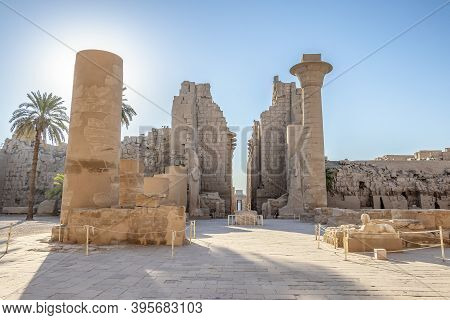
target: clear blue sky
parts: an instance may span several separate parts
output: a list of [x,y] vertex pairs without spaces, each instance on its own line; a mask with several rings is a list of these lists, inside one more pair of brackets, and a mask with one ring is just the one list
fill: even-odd
[[[183,80],[211,83],[213,97],[223,110],[230,126],[243,133],[271,103],[272,76],[277,75],[285,82],[295,81],[288,69],[299,60],[302,53],[322,53],[323,59],[333,64],[334,69],[326,80],[331,80],[447,1],[442,0],[418,1],[136,1],[25,1],[0,0],[0,77],[2,115],[0,127],[0,140],[10,136],[8,120],[13,110],[26,99],[25,94],[31,90],[51,91],[60,96],[70,105],[75,53],[1,4],[6,3],[68,45],[78,50],[93,48],[111,51],[122,56],[124,63],[124,82],[168,112],[163,112],[133,92],[128,92],[128,98],[139,114],[128,130],[123,129],[123,135],[137,135],[140,127],[170,125],[170,113],[173,96],[177,94]],[[408,154],[420,149],[441,149],[450,145],[450,4],[324,88],[323,101],[326,155],[331,159],[370,159],[383,154]],[[234,181],[237,188],[245,188],[246,135],[238,132],[238,144],[234,159]]]

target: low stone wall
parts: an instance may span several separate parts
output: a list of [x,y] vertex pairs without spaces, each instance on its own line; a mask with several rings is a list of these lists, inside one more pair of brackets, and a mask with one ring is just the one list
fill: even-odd
[[239,211],[235,213],[235,224],[238,225],[257,225],[259,224],[257,211],[249,210],[247,211]]
[[[183,207],[161,205],[153,208],[141,207],[136,207],[132,209],[107,208],[97,209],[72,209],[68,216],[68,224],[61,227],[62,242],[73,243],[78,243],[82,244],[86,243],[86,225],[91,226],[89,237],[89,242],[94,244],[103,245],[123,243],[131,243],[143,245],[171,245],[172,237],[172,231],[177,231],[174,244],[178,246],[182,245],[185,240],[185,213]],[[58,241],[59,237],[59,227],[54,227],[52,233],[52,240]]]
[[395,220],[405,219],[412,220],[416,220],[422,224],[424,230],[437,229],[440,225],[445,229],[450,229],[450,210],[438,209],[364,209],[356,211],[356,210],[333,208],[318,208],[314,210],[314,221],[317,223],[326,224],[329,226],[336,226],[348,224],[361,224],[360,218],[362,213],[367,213],[372,220],[380,219]]
[[211,216],[211,215],[216,218],[221,218],[225,217],[225,200],[223,200],[220,196],[218,192],[209,192],[205,193],[202,193],[199,195],[200,199],[201,210],[204,211],[207,216]]

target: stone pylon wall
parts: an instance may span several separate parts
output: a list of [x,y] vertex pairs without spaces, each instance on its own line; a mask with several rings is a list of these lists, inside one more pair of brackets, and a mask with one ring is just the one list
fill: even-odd
[[218,192],[221,198],[225,200],[225,210],[228,214],[231,210],[232,166],[231,161],[235,143],[234,134],[230,132],[222,111],[212,98],[209,84],[198,84],[186,81],[182,83],[179,96],[174,97],[172,112],[171,160],[171,165],[189,165],[187,150],[192,149],[197,153],[201,173],[200,192]]
[[[249,185],[250,199],[247,201],[252,204],[252,209],[257,210],[261,213],[262,204],[270,198],[277,198],[287,192],[286,151],[286,129],[289,124],[297,123],[301,123],[302,119],[301,96],[301,89],[297,88],[294,82],[288,83],[282,83],[276,75],[273,82],[272,103],[269,109],[261,114],[261,119],[259,123],[253,127],[254,132],[249,142],[249,161],[251,165],[251,171],[254,173],[247,179],[250,181]],[[259,168],[260,174],[257,174]]]

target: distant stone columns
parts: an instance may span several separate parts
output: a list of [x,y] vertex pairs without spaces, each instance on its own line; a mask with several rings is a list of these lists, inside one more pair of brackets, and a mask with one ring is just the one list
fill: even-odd
[[65,166],[65,177],[62,201],[61,224],[67,224],[69,210],[77,208],[104,208],[118,205],[119,197],[119,174],[122,96],[123,76],[123,63],[121,57],[108,52],[96,50],[86,50],[77,53],[75,65],[73,91],[68,143]]
[[303,91],[302,95],[303,103],[303,141],[301,153],[302,157],[301,165],[302,165],[303,200],[305,209],[310,209],[327,206],[327,196],[325,174],[324,140],[322,111],[321,90],[325,74],[329,73],[332,69],[331,64],[321,61],[321,54],[304,54],[301,62],[290,69],[291,74],[297,76],[300,82]]

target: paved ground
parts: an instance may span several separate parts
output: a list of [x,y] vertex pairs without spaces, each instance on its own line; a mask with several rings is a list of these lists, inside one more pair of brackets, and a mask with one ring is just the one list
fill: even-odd
[[[267,220],[264,227],[252,228],[226,227],[226,220],[202,221],[197,222],[198,236],[192,245],[176,248],[175,258],[171,257],[170,247],[117,246],[94,248],[89,256],[85,256],[82,246],[48,244],[49,232],[52,224],[58,223],[56,218],[40,218],[35,222],[26,222],[15,225],[9,253],[0,259],[0,299],[126,299],[154,298],[193,299],[450,299],[450,262],[442,263],[439,248],[402,253],[390,254],[390,261],[377,261],[365,255],[351,254],[348,262],[343,260],[342,251],[325,244],[318,249],[312,235],[313,225],[290,220]],[[4,240],[6,227],[11,222],[16,223],[17,218],[0,216],[0,239]],[[0,246],[0,258],[4,251],[4,242]],[[449,248],[446,256],[450,256]]]

